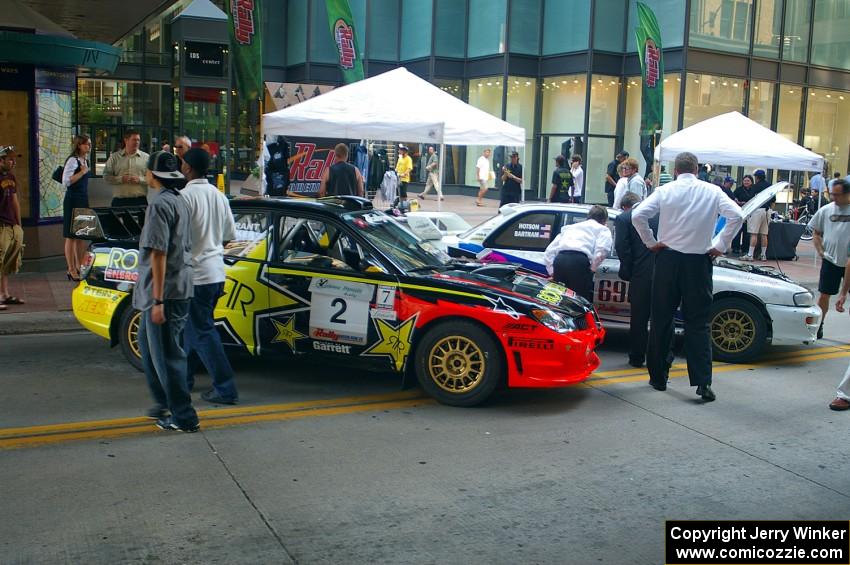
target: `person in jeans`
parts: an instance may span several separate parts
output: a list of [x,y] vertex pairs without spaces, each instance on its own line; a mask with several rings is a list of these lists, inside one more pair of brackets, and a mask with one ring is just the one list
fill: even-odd
[[425,199],[431,188],[435,188],[438,200],[444,200],[441,188],[439,176],[439,158],[435,151],[434,146],[428,146],[428,153],[425,159],[425,169],[427,177],[425,188],[417,197],[421,199]]
[[214,310],[217,302],[224,292],[225,273],[223,260],[224,250],[223,244],[236,238],[235,223],[226,197],[207,181],[205,176],[210,163],[209,153],[199,148],[192,148],[183,155],[182,172],[188,181],[181,194],[189,210],[192,244],[192,262],[194,294],[190,303],[189,314],[184,336],[186,353],[188,358],[187,379],[191,391],[198,360],[203,363],[212,380],[212,387],[200,395],[205,401],[222,404],[236,404],[238,399],[233,370],[225,353],[217,330],[214,323]]
[[183,333],[193,292],[191,258],[191,239],[189,209],[179,190],[184,178],[177,170],[178,164],[176,156],[163,152],[157,152],[150,157],[147,164],[146,181],[155,191],[151,204],[147,208],[145,222],[139,240],[138,280],[133,293],[132,306],[142,313],[139,331],[139,346],[144,370],[155,405],[148,412],[148,416],[156,419],[156,424],[160,429],[187,432],[199,431],[198,418],[192,404],[187,382],[187,358],[183,346]]

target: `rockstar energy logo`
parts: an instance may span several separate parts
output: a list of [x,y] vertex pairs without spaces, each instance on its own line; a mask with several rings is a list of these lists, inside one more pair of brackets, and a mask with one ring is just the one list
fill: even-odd
[[647,39],[645,45],[645,56],[646,78],[645,80],[647,87],[654,88],[660,76],[660,62],[661,52],[652,39]]
[[335,22],[334,29],[334,37],[336,42],[339,55],[339,64],[341,68],[346,70],[353,69],[356,57],[356,52],[354,44],[354,29],[341,18]]

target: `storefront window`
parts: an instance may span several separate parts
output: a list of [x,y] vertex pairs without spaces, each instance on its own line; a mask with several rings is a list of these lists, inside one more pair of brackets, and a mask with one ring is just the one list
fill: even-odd
[[591,96],[589,130],[590,134],[615,134],[618,111],[618,102],[620,86],[620,82],[617,77],[601,75],[593,75],[591,85]]
[[519,77],[509,77],[507,87],[506,121],[514,125],[525,128],[525,147],[508,148],[520,152],[520,161],[523,165],[525,177],[523,185],[526,189],[530,188],[531,174],[531,164],[535,161],[532,154],[533,142],[536,89],[537,80],[533,78]]
[[320,63],[338,63],[338,53],[334,39],[331,34],[328,19],[326,2],[314,2],[310,3],[312,9],[311,18],[310,56],[311,62]]
[[590,8],[591,3],[586,0],[545,0],[545,15],[543,25],[543,55],[549,55],[587,50],[589,46]]
[[[494,116],[501,118],[503,83],[502,77],[488,77],[469,80],[469,84],[469,104]],[[476,161],[485,148],[490,148],[493,153],[491,157],[491,169],[494,165],[496,148],[491,146],[474,146],[468,146],[467,150],[465,184],[478,187],[478,181],[476,175]],[[495,182],[491,181],[488,186],[493,187]],[[505,159],[500,159],[501,163]]]
[[715,116],[733,111],[742,112],[744,87],[742,79],[736,78],[702,75],[688,73],[686,84],[683,126],[686,127]]
[[368,45],[368,55],[370,59],[389,61],[398,61],[398,33],[399,3],[395,0],[371,0],[367,33],[369,38]]
[[781,29],[784,0],[775,0],[770,2],[761,1],[756,3],[755,24],[755,31],[753,51],[753,55],[770,58],[778,58],[781,33]]
[[811,64],[844,69],[850,69],[850,36],[847,31],[850,20],[850,3],[845,0],[816,0],[814,11],[814,28],[817,32],[812,39]]
[[585,203],[607,203],[607,198],[604,191],[604,177],[608,164],[614,157],[617,150],[615,139],[609,138],[590,137],[588,141],[587,156],[583,165],[585,180]]
[[[680,0],[645,0],[644,3],[652,9],[655,15],[662,33],[663,48],[679,47],[683,46],[686,3]],[[636,2],[629,2],[629,24],[627,28],[627,48],[629,52],[635,52],[637,48],[634,30],[638,24],[636,12]]]
[[595,4],[594,31],[593,49],[623,53],[624,45],[625,8],[621,0],[597,0]]
[[[443,180],[445,184],[463,184],[463,175],[460,166],[461,161],[466,149],[464,146],[457,146],[447,145],[445,148],[445,155],[441,156],[443,160],[444,176]],[[460,80],[434,78],[431,82],[445,92],[459,99],[462,99],[462,84]],[[439,147],[435,148],[439,151]]]
[[824,156],[826,172],[830,175],[834,172],[840,172],[846,176],[848,170],[848,152],[850,152],[850,131],[845,127],[850,121],[850,93],[815,89],[808,89],[804,142],[804,146]]
[[466,9],[465,2],[459,2],[455,0],[436,0],[436,22],[434,30],[435,37],[434,48],[436,56],[452,57],[461,58],[465,56],[465,47],[464,43],[466,27]]
[[799,62],[806,62],[808,54],[808,45],[811,10],[811,0],[785,0],[785,26],[783,46],[783,59]]
[[[646,172],[646,159],[640,150],[641,148],[640,128],[642,105],[641,77],[631,77],[626,80],[625,93],[626,97],[625,112],[624,147],[634,157],[639,161],[641,175]],[[677,131],[681,79],[678,73],[665,74],[664,81],[664,104],[662,129],[660,141]]]
[[802,88],[795,85],[788,85],[784,84],[779,86],[780,92],[776,132],[790,140],[796,143],[798,138],[802,99]]
[[691,3],[689,46],[739,53],[745,53],[749,52],[750,26],[753,0],[701,0]]
[[542,111],[541,132],[546,133],[577,133],[581,134],[584,130],[584,118],[586,98],[586,74],[546,77],[541,84],[542,92]]
[[287,65],[294,65],[306,62],[306,49],[307,43],[306,39],[307,23],[307,2],[287,2],[287,39],[286,61]]
[[426,57],[430,56],[433,22],[433,0],[403,0],[402,5],[401,30],[401,59],[406,60]]
[[534,55],[538,55],[540,51],[540,22],[541,0],[512,0],[509,20],[510,30],[510,52]]
[[506,26],[507,0],[470,0],[469,5],[468,58],[497,54],[505,52],[505,32]]
[[766,81],[754,81],[750,83],[749,94],[749,108],[748,117],[754,121],[767,128],[771,127],[772,110],[774,93],[774,84]]

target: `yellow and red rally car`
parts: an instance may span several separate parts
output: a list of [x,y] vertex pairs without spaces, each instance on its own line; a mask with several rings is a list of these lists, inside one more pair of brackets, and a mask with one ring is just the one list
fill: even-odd
[[[568,289],[513,265],[455,261],[410,232],[390,216],[372,209],[370,201],[350,196],[313,201],[264,199],[231,201],[238,237],[225,247],[226,289],[215,310],[216,323],[225,345],[256,355],[310,355],[370,369],[415,374],[423,390],[445,404],[468,406],[483,402],[501,382],[511,387],[559,387],[581,382],[600,364],[595,351],[605,334],[591,305]],[[82,281],[73,294],[73,312],[84,327],[121,347],[132,365],[141,367],[136,337],[140,314],[131,307],[131,294],[136,277],[138,236],[144,220],[144,208],[100,209],[77,215],[74,227],[76,236],[94,240]]]

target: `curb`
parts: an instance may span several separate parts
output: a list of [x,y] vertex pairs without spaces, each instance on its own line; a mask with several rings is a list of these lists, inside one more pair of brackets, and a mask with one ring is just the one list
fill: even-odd
[[0,314],[0,335],[17,335],[80,331],[84,329],[76,319],[72,311],[50,311],[42,312],[10,313],[8,310]]

